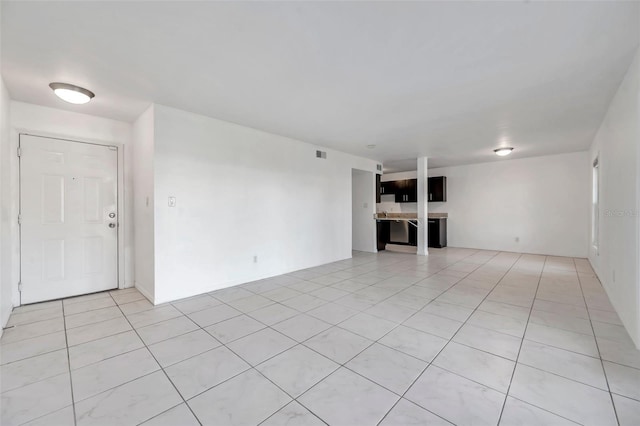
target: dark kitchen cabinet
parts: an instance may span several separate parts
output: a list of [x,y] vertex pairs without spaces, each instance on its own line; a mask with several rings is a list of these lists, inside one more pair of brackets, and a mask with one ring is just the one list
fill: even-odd
[[378,220],[376,224],[377,226],[377,250],[380,251],[385,250],[386,246],[390,239],[390,225],[389,221],[383,220]]
[[385,182],[381,182],[380,185],[378,193],[382,195],[394,194],[396,190],[396,181],[389,181]]
[[417,227],[413,226],[414,225],[409,224],[408,231],[409,229],[408,235],[409,233],[409,245],[413,246],[417,246],[418,244],[418,231]]
[[400,180],[398,181],[394,181],[394,188],[395,202],[398,203],[404,202],[406,181],[404,180]]
[[447,246],[447,218],[428,218],[428,246],[436,248],[442,248]]
[[376,175],[376,203],[380,203],[381,201],[381,175],[377,174]]
[[417,179],[407,179],[403,180],[395,181],[395,203],[417,202]]
[[428,192],[429,202],[446,202],[447,200],[446,181],[446,177],[441,176],[439,177],[432,177],[428,178]]
[[410,179],[408,180],[407,181],[406,188],[405,192],[407,197],[405,201],[406,202],[417,202],[418,200],[418,183],[417,179]]
[[407,179],[409,180],[404,180],[380,182],[377,192],[380,195],[395,195],[395,202],[399,203],[408,202],[417,202],[417,180]]

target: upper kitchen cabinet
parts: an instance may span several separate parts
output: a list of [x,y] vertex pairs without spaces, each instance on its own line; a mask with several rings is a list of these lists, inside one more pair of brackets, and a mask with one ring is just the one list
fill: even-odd
[[395,194],[396,190],[397,182],[395,181],[388,181],[384,182],[381,182],[380,185],[378,193],[381,195],[394,194]]
[[446,177],[442,176],[437,177],[432,177],[428,178],[428,188],[429,202],[446,202],[447,200],[446,181]]
[[395,181],[395,203],[417,202],[417,179],[407,179],[403,180]]
[[[417,189],[418,183],[417,179],[408,179],[392,181],[380,182],[378,177],[376,182],[377,190],[377,203],[381,202],[380,195],[394,194],[396,203],[414,203],[418,202],[418,191]],[[439,177],[432,177],[428,179],[428,202],[446,202],[446,177],[441,176]]]

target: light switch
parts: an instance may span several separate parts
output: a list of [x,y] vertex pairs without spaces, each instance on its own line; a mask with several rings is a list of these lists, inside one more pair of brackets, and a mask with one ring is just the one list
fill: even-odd
[[168,206],[171,207],[175,207],[176,205],[176,198],[174,196],[170,196],[168,199]]

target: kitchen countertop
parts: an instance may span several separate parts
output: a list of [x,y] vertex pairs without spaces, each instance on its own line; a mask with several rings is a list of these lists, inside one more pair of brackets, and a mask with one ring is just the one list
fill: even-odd
[[428,213],[428,218],[431,219],[444,219],[448,218],[448,213]]
[[[387,213],[386,215],[382,213],[378,213],[374,215],[374,219],[379,220],[417,220],[417,213]],[[428,219],[437,219],[448,218],[448,213],[428,213]]]

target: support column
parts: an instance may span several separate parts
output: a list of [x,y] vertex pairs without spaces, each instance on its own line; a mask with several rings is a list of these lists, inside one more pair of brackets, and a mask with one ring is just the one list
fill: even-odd
[[417,175],[418,185],[417,189],[418,193],[417,202],[418,231],[417,242],[418,245],[417,250],[417,255],[428,255],[428,181],[428,157],[419,157],[417,160]]

